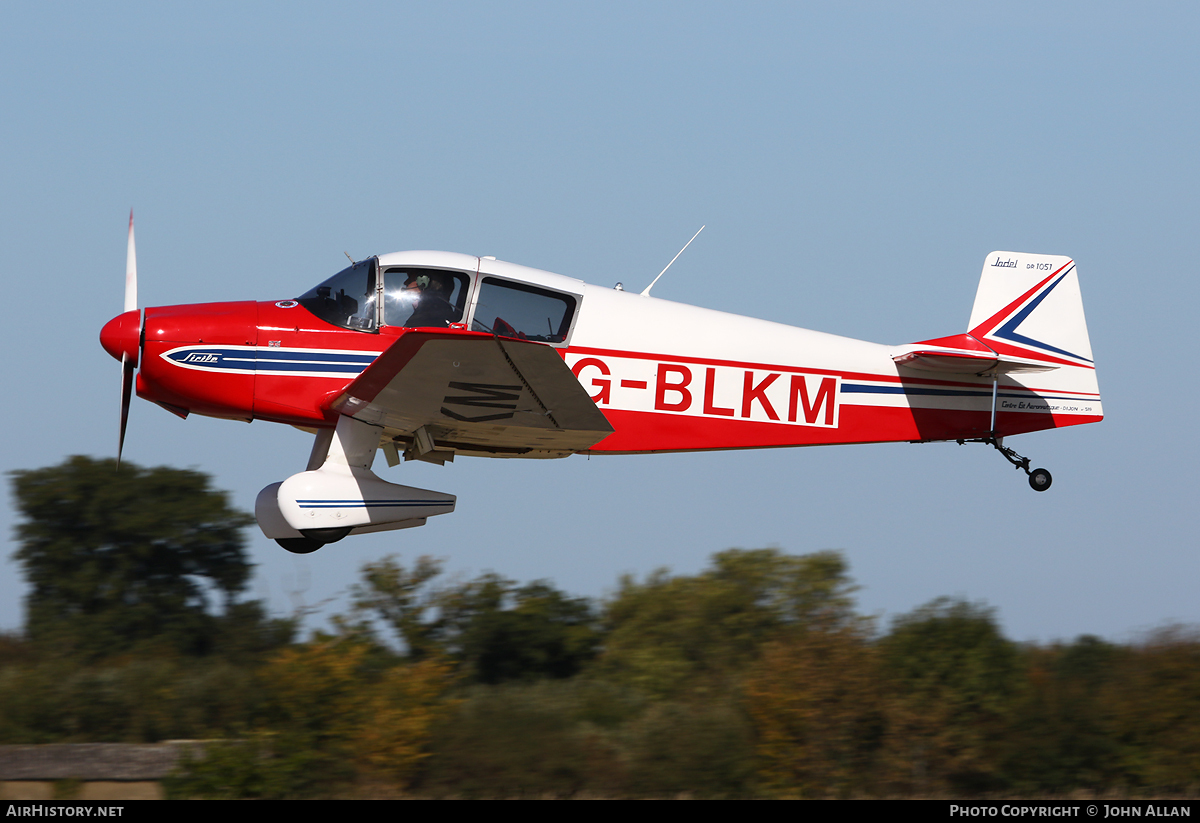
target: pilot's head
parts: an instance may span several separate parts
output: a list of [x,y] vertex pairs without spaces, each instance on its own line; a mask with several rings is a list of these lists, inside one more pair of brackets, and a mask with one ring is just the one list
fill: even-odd
[[416,291],[418,292],[423,291],[429,287],[431,282],[430,276],[425,274],[410,274],[405,282],[404,290]]

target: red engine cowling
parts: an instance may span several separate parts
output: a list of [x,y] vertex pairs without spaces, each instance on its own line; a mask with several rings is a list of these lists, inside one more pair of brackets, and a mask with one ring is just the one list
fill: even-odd
[[255,365],[253,352],[257,344],[257,306],[251,301],[147,308],[145,312],[143,352],[137,382],[137,395],[151,401],[208,416],[250,420],[253,416]]

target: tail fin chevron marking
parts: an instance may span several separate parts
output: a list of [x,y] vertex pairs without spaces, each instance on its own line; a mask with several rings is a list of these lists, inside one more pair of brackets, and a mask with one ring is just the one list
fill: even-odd
[[1069,269],[1024,307],[1021,311],[1016,314],[996,332],[995,336],[1033,347],[1051,351],[1091,363],[1091,359],[1033,339],[1017,333],[1016,330],[1020,325],[1070,272]]
[[[1088,368],[1094,367],[1079,295],[1076,265],[1070,258],[1004,252],[995,254],[997,262],[985,265],[971,318],[969,334],[1001,353],[1035,358],[1044,362]],[[1020,295],[1012,299],[1014,290]]]

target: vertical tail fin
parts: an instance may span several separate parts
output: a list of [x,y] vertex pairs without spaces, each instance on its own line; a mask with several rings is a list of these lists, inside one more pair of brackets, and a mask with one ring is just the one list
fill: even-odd
[[1033,428],[1020,412],[1051,413],[1054,427],[1097,421],[1103,417],[1093,355],[1088,334],[1075,261],[1067,257],[1013,252],[993,252],[987,256],[968,326],[970,334],[1002,357],[1036,361],[1054,368],[1024,375],[1011,374],[1008,379],[1037,396],[1021,402],[1018,393],[999,405],[1000,412],[1014,412],[1002,429],[1029,430]]
[[1000,354],[1043,361],[1049,364],[1094,368],[1075,263],[1068,257],[1007,252],[992,252],[986,259],[968,327],[971,335]]
[[[1099,421],[1104,417],[1074,261],[1067,257],[1010,252],[992,252],[986,258],[967,332],[895,348],[891,359],[907,373],[933,372],[960,382],[954,385],[959,389],[984,380],[989,384],[985,406],[983,391],[965,391],[976,399],[962,407],[977,415],[946,425],[944,420],[931,421],[921,429],[923,439],[953,439],[963,435],[978,436],[984,432],[993,437]],[[977,413],[987,411],[986,419]]]

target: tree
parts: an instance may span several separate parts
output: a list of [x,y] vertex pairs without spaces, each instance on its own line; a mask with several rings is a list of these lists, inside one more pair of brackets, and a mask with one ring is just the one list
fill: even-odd
[[118,471],[114,461],[75,456],[57,466],[12,472],[15,496],[23,519],[15,529],[21,546],[14,554],[31,588],[26,600],[26,632],[33,642],[95,659],[153,643],[192,654],[209,652],[222,632],[221,622],[211,610],[210,593],[220,597],[226,610],[244,624],[248,615],[234,603],[251,574],[241,530],[254,519],[230,506],[226,493],[211,489],[209,477],[198,472],[164,467],[145,469],[126,462]]
[[1135,786],[1157,792],[1193,792],[1200,783],[1200,636],[1195,628],[1168,626],[1153,632],[1131,647],[1123,649],[1106,683],[1101,687],[1099,699],[1113,738],[1119,747],[1125,779]]
[[768,644],[745,684],[747,707],[756,724],[760,770],[765,785],[781,794],[808,797],[844,796],[869,787],[872,767],[883,736],[884,720],[877,656],[865,633],[854,628],[843,628],[831,631],[815,630]]
[[510,680],[571,677],[596,655],[600,642],[593,605],[585,598],[571,598],[542,580],[522,586],[491,572],[457,585],[437,586],[432,581],[441,573],[441,562],[422,556],[409,570],[391,556],[363,567],[363,582],[353,588],[355,608],[360,615],[377,618],[388,624],[403,642],[408,658],[415,661],[443,653],[458,661],[469,681],[494,684]]
[[506,681],[572,677],[597,654],[600,640],[594,608],[586,598],[570,598],[544,581],[538,581],[522,586],[494,574],[484,574],[480,578],[444,592],[441,602],[450,648],[463,662],[470,678],[477,682],[494,684]]
[[1017,646],[1002,636],[991,609],[964,601],[941,598],[896,619],[889,634],[879,642],[881,668],[890,693],[888,711],[891,758],[897,781],[918,793],[949,790],[958,792],[991,790],[998,787],[998,750],[1017,696],[1021,678]]
[[788,556],[775,549],[747,550],[731,549],[714,555],[711,567],[696,577],[670,577],[665,570],[654,573],[642,584],[629,577],[623,578],[618,593],[605,605],[606,634],[600,668],[609,676],[635,686],[652,695],[665,696],[706,684],[706,680],[738,677],[749,662],[756,658],[765,643],[790,634],[801,634],[812,629],[830,630],[858,624],[849,594],[853,591],[844,558],[836,552],[822,552],[801,556]]
[[426,556],[419,557],[410,571],[393,556],[388,556],[377,562],[365,564],[362,570],[363,581],[352,588],[355,609],[358,614],[381,620],[391,628],[406,647],[407,656],[413,661],[444,652],[440,642],[443,629],[443,622],[433,616],[437,609],[439,593],[430,583],[442,572],[442,562]]
[[1030,646],[1022,650],[1024,683],[1008,723],[1002,761],[1007,784],[1022,793],[1060,793],[1084,787],[1098,792],[1115,785],[1129,785],[1131,776],[1121,771],[1121,748],[1110,721],[1121,713],[1110,711],[1112,698],[1127,681],[1121,675],[1139,670],[1134,649],[1113,645],[1093,636],[1083,635],[1070,645]]

